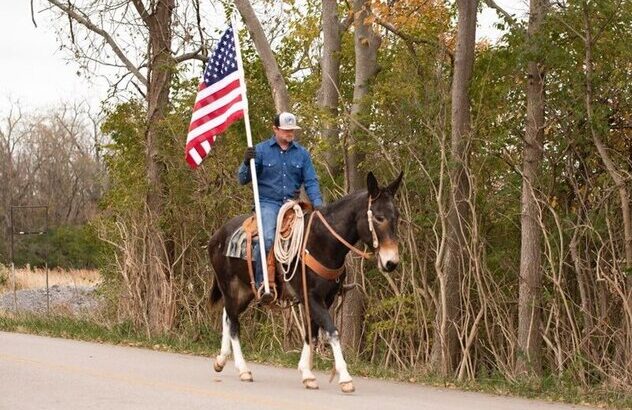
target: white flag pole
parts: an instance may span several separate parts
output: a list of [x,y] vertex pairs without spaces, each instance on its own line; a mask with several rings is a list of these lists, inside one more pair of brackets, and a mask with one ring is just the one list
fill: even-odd
[[[264,293],[270,293],[269,283],[268,283],[267,260],[265,249],[260,204],[255,162],[252,158],[249,163],[252,177],[252,182],[255,204],[256,219],[258,231],[259,243],[259,247],[263,272]],[[231,19],[231,23],[235,40],[237,61],[241,84],[241,95],[244,106],[244,117],[248,147],[253,147],[249,117],[249,112],[244,73],[239,40],[234,14]]]

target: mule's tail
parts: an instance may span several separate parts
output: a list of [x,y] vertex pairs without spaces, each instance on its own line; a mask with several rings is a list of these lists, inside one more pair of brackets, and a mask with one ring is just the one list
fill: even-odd
[[[215,271],[215,277],[212,285],[210,298],[211,306],[215,305],[223,296],[220,289],[219,289],[217,276]],[[209,257],[212,262],[213,260],[213,253],[220,242],[221,232],[221,228],[213,235],[209,241],[208,248]]]
[[212,286],[210,299],[211,303],[212,306],[216,304],[222,297],[223,296],[219,287],[216,280],[214,280]]

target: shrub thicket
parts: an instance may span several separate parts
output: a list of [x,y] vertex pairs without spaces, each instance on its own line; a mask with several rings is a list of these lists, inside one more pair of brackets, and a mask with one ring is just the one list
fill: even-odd
[[98,267],[100,258],[105,249],[104,244],[99,240],[94,231],[89,225],[81,225],[77,226],[62,226],[49,230],[47,234],[22,236],[16,237],[14,245],[14,264],[19,267],[29,265],[35,267],[44,267],[47,263],[50,268],[79,269],[94,269]]

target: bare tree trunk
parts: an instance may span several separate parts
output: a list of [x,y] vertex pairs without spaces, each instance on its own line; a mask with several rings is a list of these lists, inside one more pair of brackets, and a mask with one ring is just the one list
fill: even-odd
[[464,251],[466,245],[467,217],[470,188],[468,176],[468,164],[471,127],[470,104],[468,92],[473,70],[476,26],[477,0],[457,0],[458,20],[454,73],[452,85],[451,140],[450,199],[447,218],[446,247],[443,259],[438,267],[438,274],[440,290],[440,305],[437,310],[431,365],[437,372],[444,376],[450,375],[458,362],[459,344],[456,328],[460,310],[460,299],[459,295],[461,271],[470,264],[466,261],[467,255]]
[[147,119],[147,127],[145,135],[147,191],[146,198],[147,221],[148,225],[146,241],[147,245],[147,267],[148,271],[146,287],[148,325],[152,333],[160,333],[171,328],[172,322],[172,309],[170,301],[172,296],[169,291],[170,275],[170,261],[167,236],[160,227],[164,206],[164,186],[162,178],[164,166],[159,157],[158,137],[161,125],[169,106],[169,93],[175,62],[171,50],[172,35],[171,26],[175,0],[158,0],[150,14],[138,1],[133,1],[149,30],[148,86],[147,99],[148,106]]
[[377,51],[381,42],[380,37],[373,31],[372,24],[366,21],[371,14],[369,0],[354,0],[353,4],[354,24],[355,62],[355,77],[353,101],[351,109],[350,146],[346,167],[346,178],[350,192],[365,186],[364,175],[359,169],[365,157],[364,153],[357,145],[362,139],[363,130],[362,123],[362,116],[368,107],[367,100],[369,93],[370,82],[378,72],[377,57]]
[[[364,159],[364,154],[358,145],[364,132],[362,125],[362,116],[368,106],[366,102],[369,91],[369,82],[378,73],[377,58],[377,51],[381,42],[380,37],[374,32],[371,23],[366,22],[370,14],[370,2],[366,0],[354,0],[353,5],[355,34],[355,78],[353,100],[351,111],[351,125],[349,130],[351,147],[346,160],[345,173],[348,190],[352,192],[365,186],[364,175],[359,168]],[[343,321],[345,325],[341,335],[342,342],[347,350],[358,352],[361,344],[361,336],[365,307],[365,297],[360,288],[356,287],[348,292],[343,307]],[[361,283],[361,271],[357,269],[350,269],[348,273],[350,283]]]
[[342,160],[340,154],[339,128],[337,124],[339,99],[339,82],[341,35],[341,25],[337,13],[337,0],[322,0],[322,16],[323,48],[321,62],[322,75],[319,104],[324,115],[322,123],[322,136],[327,143],[327,148],[325,152],[325,160],[330,176],[335,179],[342,173]]
[[277,63],[274,55],[260,23],[249,1],[247,0],[235,0],[234,3],[240,13],[251,36],[263,65],[267,80],[272,90],[275,107],[277,112],[288,111],[290,108],[290,101],[286,83]]
[[[521,245],[519,289],[518,336],[518,352],[516,369],[519,374],[532,374],[539,375],[541,371],[541,308],[540,304],[541,290],[541,244],[540,215],[535,193],[538,181],[539,169],[542,163],[544,118],[544,70],[542,66],[541,58],[537,57],[528,63],[527,106],[526,131],[523,151],[521,213]],[[530,16],[527,34],[532,55],[538,56],[537,38],[546,14],[549,0],[530,0]]]

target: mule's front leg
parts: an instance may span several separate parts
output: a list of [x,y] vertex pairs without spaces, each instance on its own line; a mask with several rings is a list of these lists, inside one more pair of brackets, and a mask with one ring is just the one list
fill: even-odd
[[311,345],[305,342],[301,353],[301,357],[298,364],[298,369],[302,375],[302,381],[306,389],[319,389],[318,384],[314,375],[311,368],[312,364],[312,350]]
[[335,365],[335,369],[339,376],[339,382],[341,389],[344,393],[350,393],[355,391],[351,376],[348,372],[346,362],[343,356],[339,335],[336,329],[331,333],[327,332],[327,336],[334,355]]
[[310,298],[310,310],[314,321],[325,330],[325,333],[334,355],[335,365],[335,369],[339,376],[339,382],[341,389],[344,393],[350,393],[355,391],[351,376],[348,372],[346,362],[343,356],[338,332],[334,325],[332,318],[325,306],[312,298]]

